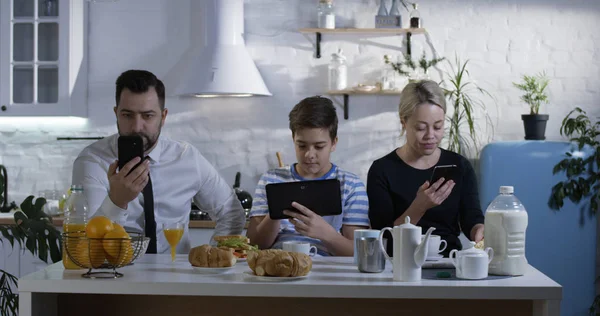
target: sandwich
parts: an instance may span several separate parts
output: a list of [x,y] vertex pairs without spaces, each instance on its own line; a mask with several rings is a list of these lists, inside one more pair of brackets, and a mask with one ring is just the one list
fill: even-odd
[[248,251],[254,250],[258,250],[258,247],[249,244],[250,241],[248,237],[241,235],[228,235],[226,236],[215,236],[214,239],[217,243],[217,247],[222,248],[228,248],[233,250],[234,255],[238,258],[246,258]]

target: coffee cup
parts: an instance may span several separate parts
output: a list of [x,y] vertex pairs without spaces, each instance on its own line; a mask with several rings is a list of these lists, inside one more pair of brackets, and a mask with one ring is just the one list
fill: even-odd
[[358,265],[358,241],[360,238],[367,237],[374,237],[378,238],[379,236],[380,230],[370,229],[358,229],[354,230],[354,263]]
[[[427,253],[427,258],[432,258],[439,257],[441,252],[445,250],[447,246],[447,242],[444,240],[438,235],[431,235],[429,241]],[[422,235],[421,239],[422,241],[425,236],[426,235]]]
[[305,242],[292,241],[288,241],[283,243],[282,249],[285,251],[303,253],[308,255],[312,257],[312,256],[316,255],[317,251],[317,248],[309,243]]

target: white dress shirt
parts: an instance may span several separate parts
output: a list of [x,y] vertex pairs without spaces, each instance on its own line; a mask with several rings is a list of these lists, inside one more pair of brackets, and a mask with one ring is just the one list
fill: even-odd
[[[214,236],[236,234],[240,234],[246,221],[243,209],[233,190],[196,148],[185,142],[175,141],[161,135],[155,147],[148,155],[150,159],[150,174],[153,191],[157,241],[157,253],[167,253],[170,249],[163,233],[162,224],[166,222],[181,221],[185,223],[184,235],[177,247],[177,253],[188,253],[190,249],[188,227],[192,201],[203,211],[207,212],[216,223]],[[73,169],[72,184],[82,184],[89,205],[88,218],[99,215],[103,215],[122,225],[128,230],[144,232],[143,193],[129,203],[127,209],[122,209],[114,204],[108,196],[109,186],[107,174],[109,165],[117,159],[117,147],[118,133],[98,141],[86,147],[75,160]],[[194,244],[207,243],[210,241],[198,241]]]

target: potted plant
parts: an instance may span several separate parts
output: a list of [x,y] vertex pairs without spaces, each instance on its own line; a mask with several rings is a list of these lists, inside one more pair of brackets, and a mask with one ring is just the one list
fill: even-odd
[[[562,122],[560,130],[560,134],[566,136],[577,145],[580,151],[587,145],[591,148],[593,153],[587,157],[573,156],[570,152],[565,153],[567,157],[558,163],[553,170],[553,174],[560,172],[566,172],[567,180],[559,183],[553,186],[549,204],[550,208],[558,210],[563,206],[563,201],[567,198],[573,202],[578,203],[583,199],[589,198],[589,205],[591,213],[596,214],[600,205],[600,140],[597,139],[600,134],[600,119],[593,124],[588,117],[586,112],[577,107],[568,114]],[[578,114],[573,117],[570,116],[574,114]]]
[[[48,262],[48,253],[50,254],[50,258],[53,263],[60,261],[62,258],[61,246],[62,238],[60,233],[53,224],[51,217],[43,212],[43,207],[46,202],[45,198],[38,198],[33,202],[34,196],[29,196],[20,205],[20,211],[15,212],[14,219],[16,224],[8,225],[0,225],[1,236],[13,246],[16,241],[22,248],[24,247],[44,262]],[[5,271],[0,269],[0,315],[18,315],[18,294],[12,291],[18,287],[17,277]]]
[[549,118],[549,114],[539,114],[539,109],[542,103],[548,103],[548,97],[545,91],[549,83],[549,80],[544,72],[534,76],[524,75],[521,83],[514,83],[512,84],[524,93],[521,98],[530,108],[530,113],[521,115],[524,124],[525,138],[527,140],[544,140],[545,136],[546,124]]
[[[553,169],[553,174],[561,172],[566,172],[567,180],[558,183],[552,187],[551,195],[548,204],[551,209],[558,210],[562,208],[564,200],[568,198],[572,202],[577,204],[583,200],[589,201],[589,212],[595,215],[599,209],[600,203],[600,119],[592,123],[586,112],[579,108],[575,108],[563,119],[559,134],[566,136],[577,145],[579,151],[585,148],[591,148],[591,153],[587,156],[575,156],[569,152],[565,153],[567,157],[558,163]],[[595,297],[590,309],[590,315],[596,315],[597,308],[600,307],[600,295]]]
[[446,135],[448,135],[448,150],[464,155],[467,153],[477,154],[481,144],[481,137],[477,134],[483,129],[475,123],[479,121],[476,117],[478,110],[484,113],[484,117],[486,122],[486,127],[490,127],[492,135],[493,133],[493,124],[482,98],[483,97],[494,100],[493,96],[487,91],[479,86],[469,78],[470,75],[467,67],[469,60],[462,63],[458,56],[455,56],[455,66],[450,63],[450,71],[445,73],[445,77],[440,86],[442,86],[447,100],[447,104],[453,110],[447,118],[449,125]]
[[[430,60],[427,59],[424,51],[421,57],[417,62],[412,60],[411,55],[405,54],[404,57],[404,61],[395,63],[391,61],[391,57],[388,55],[384,55],[384,60],[385,64],[390,64],[395,71],[400,75],[409,77],[409,82],[424,79],[429,79],[428,72],[429,68],[436,66],[437,64],[445,59],[444,57],[438,58],[434,58]],[[416,77],[416,73],[419,68],[422,70],[422,75]]]

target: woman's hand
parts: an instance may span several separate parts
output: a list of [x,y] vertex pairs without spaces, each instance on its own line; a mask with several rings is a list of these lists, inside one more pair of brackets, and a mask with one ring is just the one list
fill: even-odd
[[418,191],[415,199],[413,203],[416,207],[424,213],[428,210],[443,203],[450,194],[455,185],[455,181],[450,180],[444,183],[444,178],[440,178],[438,181],[431,185],[430,185],[428,180],[420,187]]
[[330,235],[337,233],[334,228],[321,217],[309,209],[299,203],[293,202],[292,206],[300,212],[295,212],[286,210],[282,213],[291,217],[290,222],[294,225],[297,232],[305,236],[321,240],[328,240]]
[[470,233],[470,239],[476,243],[477,243],[484,239],[484,224],[476,224],[472,229]]

